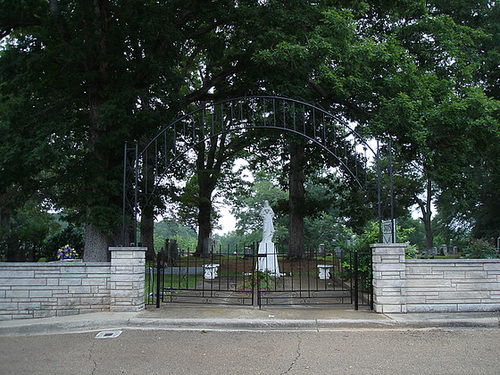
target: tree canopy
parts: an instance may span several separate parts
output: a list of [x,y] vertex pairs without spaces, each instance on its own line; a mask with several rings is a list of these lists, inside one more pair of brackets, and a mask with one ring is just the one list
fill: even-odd
[[[344,121],[356,124],[359,132],[394,144],[394,156],[400,165],[400,188],[416,199],[398,202],[408,206],[429,190],[414,181],[426,181],[433,191],[426,201],[433,200],[449,226],[469,225],[476,237],[498,236],[499,168],[500,157],[499,94],[499,10],[496,1],[415,1],[275,0],[131,2],[108,1],[8,0],[0,4],[0,130],[4,141],[0,145],[0,209],[4,233],[9,232],[11,215],[22,208],[27,200],[42,196],[55,209],[64,210],[69,220],[86,226],[85,256],[88,261],[105,261],[107,246],[121,242],[121,187],[124,141],[136,142],[143,147],[163,126],[207,101],[256,93],[282,95],[317,103]],[[209,153],[207,148],[198,150],[198,182],[208,175],[201,166],[217,177],[218,171],[208,164]],[[199,194],[205,184],[198,185],[199,205],[212,194]],[[362,206],[351,195],[350,208]],[[224,180],[214,179],[212,191]],[[210,216],[210,206],[203,215]]]

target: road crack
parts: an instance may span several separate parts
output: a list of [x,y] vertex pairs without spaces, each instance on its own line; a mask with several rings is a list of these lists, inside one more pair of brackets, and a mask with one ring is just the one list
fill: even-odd
[[297,340],[298,338],[297,346],[294,359],[292,361],[290,364],[290,365],[286,371],[281,373],[281,375],[283,375],[291,372],[291,371],[301,356],[301,349],[302,339],[300,335],[301,334],[297,334]]
[[93,367],[91,373],[91,375],[93,375],[95,372],[97,368],[97,362],[94,360],[93,355],[94,348],[96,344],[95,340],[93,340],[91,347],[89,351],[89,358],[88,356],[89,361],[93,363]]

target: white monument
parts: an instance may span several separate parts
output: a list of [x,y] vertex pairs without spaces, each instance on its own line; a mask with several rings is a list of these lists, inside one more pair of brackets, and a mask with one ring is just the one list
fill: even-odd
[[272,240],[274,232],[274,228],[273,221],[274,213],[267,200],[266,200],[260,214],[263,220],[263,238],[259,245],[258,253],[259,255],[257,265],[257,271],[265,272],[275,277],[280,277],[278,262],[274,244]]

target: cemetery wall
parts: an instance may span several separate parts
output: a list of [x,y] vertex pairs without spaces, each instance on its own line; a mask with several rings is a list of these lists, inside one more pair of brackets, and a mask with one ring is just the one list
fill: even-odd
[[429,311],[438,312],[485,311],[500,311],[500,259],[425,259],[421,260],[406,260],[406,282],[405,289],[407,312],[425,312]]
[[47,317],[69,315],[103,311],[138,311],[144,308],[144,268],[145,248],[110,248],[111,254],[111,262],[101,263],[85,263],[81,261],[61,261],[45,263],[0,263],[0,320]]
[[391,313],[422,312],[451,312],[474,311],[500,311],[500,259],[405,259],[405,244],[373,244],[372,248],[374,297],[374,307],[376,312]]
[[68,315],[109,310],[110,300],[110,263],[97,263],[67,262],[62,261],[46,263],[0,263],[0,319],[36,318],[54,316]]

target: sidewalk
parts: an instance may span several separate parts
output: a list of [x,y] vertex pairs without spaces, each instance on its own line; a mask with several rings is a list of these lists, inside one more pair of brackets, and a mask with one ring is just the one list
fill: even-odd
[[307,331],[369,329],[408,329],[431,328],[499,328],[500,312],[429,313],[391,314],[380,314],[367,310],[356,311],[344,309],[294,306],[278,307],[264,307],[260,309],[255,307],[208,305],[169,305],[158,309],[151,307],[140,312],[124,313],[103,312],[69,316],[5,321],[0,321],[0,336],[46,334],[118,329],[152,329],[185,330],[280,330]]

